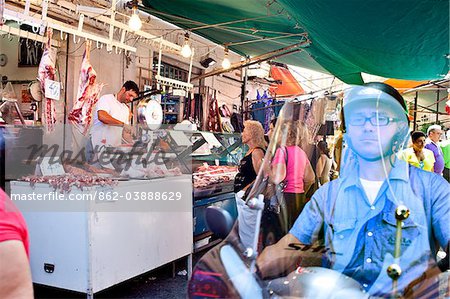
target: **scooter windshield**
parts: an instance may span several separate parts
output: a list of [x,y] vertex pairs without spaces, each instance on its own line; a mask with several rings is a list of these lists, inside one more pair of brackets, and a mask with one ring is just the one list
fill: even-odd
[[[352,86],[339,97],[330,99],[326,97],[286,103],[268,133],[269,141],[256,178],[248,187],[235,194],[239,217],[227,238],[205,255],[197,264],[189,285],[189,297],[202,298],[210,296],[252,298],[276,296],[294,298],[352,298],[400,296],[414,298],[433,298],[448,293],[448,274],[442,273],[448,266],[448,246],[450,238],[450,185],[439,175],[421,167],[421,154],[416,155],[419,148],[411,142],[408,115],[401,96],[384,89],[384,84],[369,86]],[[325,117],[331,108],[343,107],[337,121],[327,123]],[[205,281],[212,293],[205,289]]]

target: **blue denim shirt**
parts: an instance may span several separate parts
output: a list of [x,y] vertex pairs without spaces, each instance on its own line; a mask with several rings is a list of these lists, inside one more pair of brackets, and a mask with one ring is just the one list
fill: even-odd
[[360,182],[358,170],[346,172],[346,177],[340,178],[322,186],[307,204],[290,231],[303,244],[313,244],[318,238],[319,232],[323,226],[325,246],[329,249],[326,254],[324,265],[354,278],[371,294],[389,293],[392,289],[392,281],[386,274],[387,267],[394,262],[394,251],[396,226],[395,209],[400,204],[406,205],[412,213],[402,226],[401,256],[398,262],[403,272],[398,281],[399,291],[403,290],[412,280],[420,276],[429,266],[429,262],[433,262],[439,244],[445,248],[450,238],[450,184],[439,175],[412,167],[402,160],[397,160],[388,177],[384,182],[373,204],[370,203]]

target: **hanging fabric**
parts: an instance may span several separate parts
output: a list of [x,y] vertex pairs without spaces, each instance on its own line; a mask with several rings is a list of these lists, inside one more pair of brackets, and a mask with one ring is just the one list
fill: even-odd
[[200,127],[203,122],[203,96],[200,94],[194,94],[195,108],[194,116],[194,120],[197,124],[199,128]]
[[188,96],[190,100],[190,112],[189,116],[191,120],[194,120],[195,118],[195,106],[196,102],[195,101],[192,93],[188,92]]
[[258,89],[257,92],[257,102],[253,103],[250,108],[251,108],[252,112],[251,111],[252,119],[258,121],[262,124],[264,123],[265,119],[265,114],[264,109],[260,109],[263,108],[264,108],[265,105],[263,101],[263,97],[260,94]]
[[220,107],[219,111],[221,116],[221,120],[222,128],[224,132],[232,133],[235,131],[230,119],[231,115],[231,112],[226,104],[224,104]]
[[263,97],[264,97],[267,99],[265,103],[265,117],[263,125],[265,133],[267,133],[269,130],[270,122],[274,116],[274,110],[272,106],[273,104],[273,99],[270,98],[269,99],[266,91],[264,91],[264,93]]
[[230,119],[231,121],[231,123],[235,131],[241,133],[243,130],[243,119],[242,115],[236,112],[233,112]]
[[223,104],[220,108],[220,113],[222,117],[229,117],[231,116],[231,112],[226,104]]
[[183,120],[188,120],[190,116],[190,114],[191,104],[190,106],[191,98],[190,94],[189,92],[187,97],[184,97],[183,114]]
[[306,121],[308,110],[309,105],[306,103],[303,102],[299,104],[299,114],[298,118],[301,123],[305,123]]
[[219,110],[218,102],[216,96],[216,91],[214,91],[214,97],[210,102],[209,108],[208,123],[207,128],[208,126],[208,131],[215,132],[222,132],[221,121]]
[[273,106],[274,111],[274,115],[276,119],[277,118],[285,102],[284,100],[276,100],[276,98],[273,102],[274,108]]

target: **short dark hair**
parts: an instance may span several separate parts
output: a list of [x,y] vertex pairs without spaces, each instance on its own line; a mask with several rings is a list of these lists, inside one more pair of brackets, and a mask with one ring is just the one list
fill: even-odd
[[415,131],[411,133],[411,138],[413,142],[414,142],[421,137],[426,137],[425,133],[424,133],[421,131]]
[[135,91],[135,92],[138,96],[139,92],[139,89],[137,84],[133,81],[129,80],[124,83],[122,87],[125,88],[125,91],[131,90]]

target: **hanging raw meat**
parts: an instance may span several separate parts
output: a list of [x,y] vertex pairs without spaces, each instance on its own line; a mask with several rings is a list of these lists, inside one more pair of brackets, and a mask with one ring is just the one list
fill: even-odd
[[449,99],[446,103],[446,107],[445,108],[446,112],[450,115],[450,97],[449,95]]
[[[42,94],[45,95],[45,80],[55,80],[55,70],[56,54],[56,50],[51,47],[51,41],[52,31],[48,29],[47,34],[47,41],[39,66],[38,79],[41,85]],[[44,103],[44,112],[45,126],[48,132],[54,131],[54,126],[56,122],[56,113],[55,104],[53,99],[45,98]]]
[[99,95],[103,87],[103,84],[96,83],[97,75],[89,60],[89,56],[91,43],[87,42],[81,66],[77,96],[72,110],[69,114],[68,119],[81,134],[85,135],[88,133],[92,120],[92,112],[94,107],[99,99]]
[[3,16],[4,12],[5,0],[0,0],[0,26],[3,25]]

